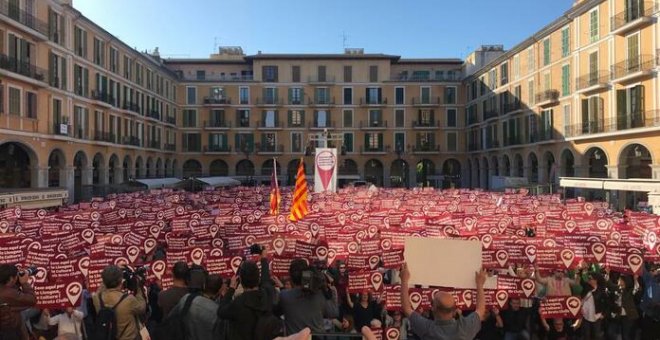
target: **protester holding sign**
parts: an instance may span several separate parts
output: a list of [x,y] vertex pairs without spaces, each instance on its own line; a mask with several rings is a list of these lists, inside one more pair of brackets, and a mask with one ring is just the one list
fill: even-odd
[[401,286],[401,302],[404,314],[409,318],[413,332],[423,339],[454,339],[459,340],[463,339],[468,340],[474,338],[481,328],[481,321],[486,319],[486,309],[484,287],[487,278],[487,274],[485,270],[475,273],[475,280],[477,288],[477,302],[475,311],[466,317],[462,317],[457,320],[454,319],[456,312],[456,307],[454,298],[451,294],[444,292],[439,292],[433,296],[432,309],[435,322],[424,318],[420,314],[413,310],[409,295],[410,290],[409,283],[411,274],[405,262],[400,272]]
[[20,272],[14,264],[0,264],[0,339],[15,340],[24,340],[28,339],[28,333],[25,324],[22,319],[21,312],[35,305],[37,301],[33,291],[32,287],[28,282],[28,273],[24,271]]
[[58,336],[72,339],[81,340],[84,338],[84,332],[82,326],[83,314],[82,312],[71,307],[67,307],[63,312],[53,316],[52,317],[48,309],[43,309],[42,315],[48,325],[53,326],[58,325],[57,332]]

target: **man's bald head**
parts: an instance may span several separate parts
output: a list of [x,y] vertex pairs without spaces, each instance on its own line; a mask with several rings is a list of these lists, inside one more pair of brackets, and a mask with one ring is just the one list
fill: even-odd
[[434,295],[433,300],[433,311],[435,316],[440,319],[452,319],[456,310],[455,300],[452,294],[447,292],[440,291]]

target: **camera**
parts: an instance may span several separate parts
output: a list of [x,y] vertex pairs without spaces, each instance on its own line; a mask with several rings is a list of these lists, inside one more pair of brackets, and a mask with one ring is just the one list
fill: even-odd
[[138,288],[138,280],[145,281],[147,271],[149,270],[149,266],[147,265],[137,267],[134,269],[128,266],[124,266],[123,268],[124,288],[132,292],[136,292]]
[[303,291],[310,293],[314,293],[318,291],[327,291],[327,283],[325,275],[320,271],[316,268],[313,267],[308,270],[302,271],[301,284]]
[[38,270],[39,269],[35,266],[28,266],[30,267],[25,268],[17,273],[21,276],[27,275],[29,276],[33,276],[37,274]]
[[259,255],[263,252],[264,248],[264,247],[259,244],[257,244],[255,243],[249,247],[250,254],[253,255]]

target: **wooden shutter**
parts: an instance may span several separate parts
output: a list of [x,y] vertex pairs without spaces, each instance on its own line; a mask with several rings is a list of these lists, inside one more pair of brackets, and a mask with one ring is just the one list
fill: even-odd
[[304,110],[300,110],[301,120],[300,118],[301,126],[304,126],[305,122],[305,112]]
[[625,88],[620,90],[617,90],[617,115],[618,117],[622,117],[626,115],[627,111],[627,96]]

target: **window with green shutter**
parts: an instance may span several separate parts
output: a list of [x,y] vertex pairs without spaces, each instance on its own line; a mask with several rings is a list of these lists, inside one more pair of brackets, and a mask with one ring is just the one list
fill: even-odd
[[570,94],[571,91],[570,86],[570,65],[567,64],[562,66],[562,96],[566,96]]
[[569,27],[567,27],[562,30],[561,35],[562,33],[562,57],[566,57],[569,55],[570,51],[570,31]]
[[589,24],[590,32],[590,42],[592,43],[597,41],[599,37],[599,14],[597,9],[594,10],[589,13],[590,19],[590,26]]
[[550,38],[546,38],[543,42],[543,50],[544,48],[543,55],[543,62],[544,66],[546,66],[550,64],[551,58],[551,49],[550,51],[551,45]]
[[345,147],[345,151],[348,152],[354,152],[354,148],[353,137],[354,137],[353,133],[344,133],[343,140],[343,141]]

